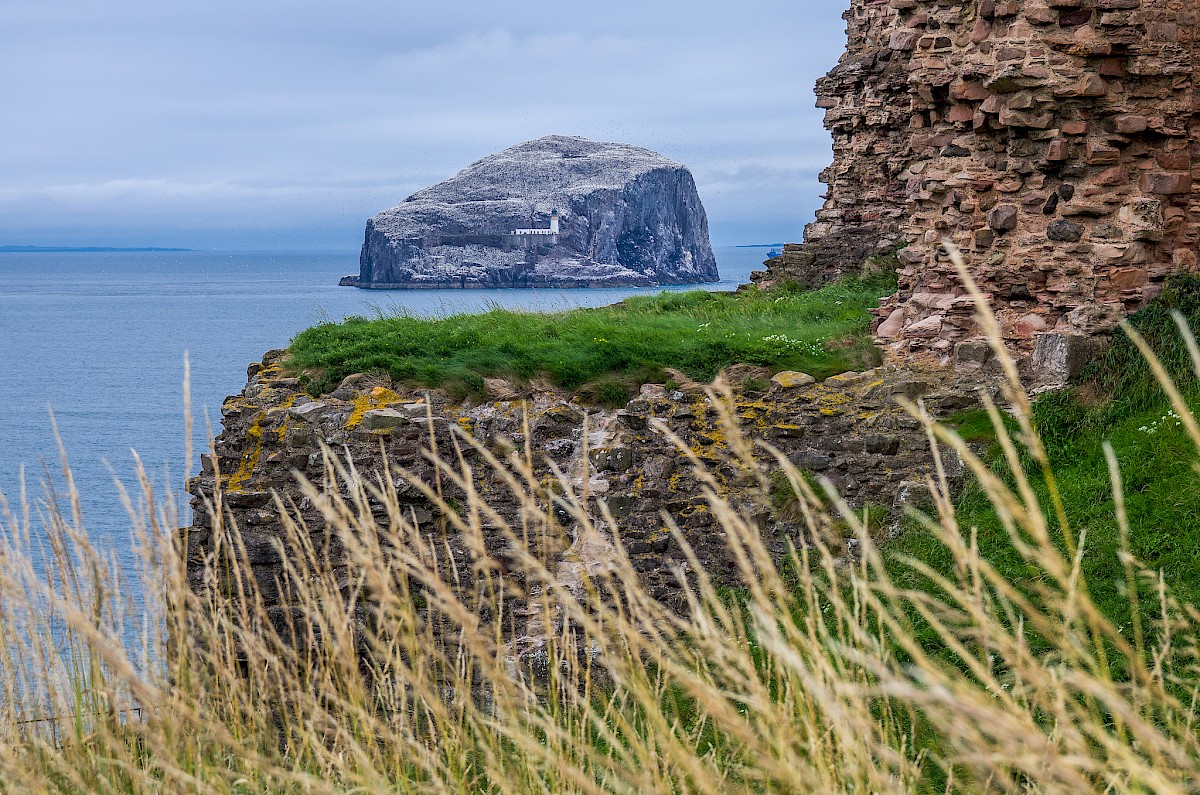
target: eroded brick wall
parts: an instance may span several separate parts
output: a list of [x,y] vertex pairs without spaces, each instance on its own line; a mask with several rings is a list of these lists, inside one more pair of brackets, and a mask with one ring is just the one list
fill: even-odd
[[868,249],[902,244],[899,292],[879,309],[878,337],[898,354],[932,352],[949,362],[962,342],[976,336],[970,304],[939,242],[949,239],[967,253],[971,270],[993,301],[1013,350],[1032,353],[1042,334],[1085,338],[1109,332],[1120,318],[1157,294],[1167,274],[1196,268],[1200,217],[1194,174],[1197,164],[1196,34],[1200,5],[1193,0],[981,0],[955,3],[944,0],[855,0],[847,15],[850,45],[841,63],[817,87],[834,139],[835,161],[822,177],[830,187],[825,205],[806,232],[806,245],[789,247],[765,279],[798,278],[813,283],[858,269]]

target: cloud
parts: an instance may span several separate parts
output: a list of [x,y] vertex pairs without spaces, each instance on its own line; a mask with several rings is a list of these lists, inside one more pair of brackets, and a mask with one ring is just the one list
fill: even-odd
[[0,52],[0,92],[7,104],[0,125],[0,234],[14,242],[57,242],[29,235],[116,229],[187,238],[201,228],[209,240],[226,227],[229,245],[271,245],[278,230],[318,224],[315,237],[355,245],[366,217],[493,151],[542,134],[565,133],[645,145],[693,168],[717,238],[740,236],[748,221],[794,239],[819,202],[815,176],[829,159],[829,142],[813,104],[811,85],[840,56],[845,0],[744,0],[740,3],[617,0],[589,5],[469,1],[441,5],[379,0],[334,4],[309,0],[146,4],[140,0],[8,0],[0,9],[7,44]]

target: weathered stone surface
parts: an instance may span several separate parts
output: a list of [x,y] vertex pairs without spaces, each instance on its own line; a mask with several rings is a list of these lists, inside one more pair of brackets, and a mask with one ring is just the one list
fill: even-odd
[[[704,486],[661,426],[678,436],[715,475],[723,496],[760,524],[772,549],[782,555],[789,543],[803,544],[800,526],[772,513],[770,498],[752,472],[743,471],[730,455],[730,443],[716,405],[706,396],[649,384],[624,408],[609,410],[583,405],[560,393],[540,391],[521,399],[462,406],[435,392],[419,399],[359,378],[357,391],[340,398],[329,395],[311,401],[276,363],[255,366],[243,392],[223,404],[223,430],[215,445],[217,455],[192,482],[194,522],[187,534],[194,587],[202,588],[200,561],[213,550],[212,523],[204,497],[213,493],[219,468],[227,506],[245,534],[256,581],[270,585],[264,596],[270,608],[287,601],[273,586],[282,564],[273,546],[284,534],[271,492],[296,505],[317,546],[325,544],[327,531],[318,508],[302,497],[294,472],[319,485],[326,480],[320,445],[352,457],[358,476],[375,483],[387,455],[401,505],[428,523],[437,512],[413,485],[395,477],[402,469],[428,485],[438,481],[425,454],[436,442],[443,453],[453,450],[452,427],[468,431],[500,459],[529,443],[539,480],[553,478],[552,465],[565,474],[574,489],[606,502],[618,523],[608,527],[596,502],[592,514],[604,533],[618,534],[654,595],[669,600],[680,596],[675,571],[686,559],[661,517],[666,510],[711,575],[721,581],[735,566],[704,496]],[[898,506],[902,489],[934,472],[922,427],[895,401],[922,397],[932,410],[955,411],[973,402],[980,378],[958,385],[945,372],[887,369],[846,373],[818,383],[804,373],[778,373],[768,394],[734,389],[731,410],[748,439],[768,442],[801,467],[829,478],[853,505]],[[463,455],[490,507],[519,527],[519,503],[474,449],[463,445]],[[461,572],[471,570],[470,544],[448,537],[445,546]],[[767,478],[777,466],[767,451],[756,448],[756,465]],[[466,497],[441,479],[448,496],[460,502]],[[484,541],[498,549],[507,543],[499,532]],[[575,530],[564,515],[568,536]]]
[[1083,226],[1064,219],[1059,219],[1049,224],[1047,228],[1047,235],[1049,240],[1057,242],[1078,242],[1082,238],[1084,231]]
[[361,426],[366,431],[389,431],[412,424],[413,420],[407,413],[393,409],[388,408],[367,411],[362,415]]
[[[899,291],[879,308],[878,338],[897,357],[931,353],[944,362],[953,360],[956,343],[978,337],[969,300],[938,305],[914,299],[929,293],[959,299],[966,293],[941,243],[948,240],[964,252],[970,272],[992,301],[1010,349],[1036,370],[1033,354],[1041,334],[1089,335],[1112,326],[1107,315],[1115,307],[1118,318],[1145,305],[1170,273],[1196,266],[1200,242],[1200,157],[1197,33],[1200,10],[1181,0],[1045,0],[957,3],[940,0],[852,0],[848,20],[848,48],[839,65],[818,83],[816,91],[834,142],[834,162],[822,175],[830,190],[802,245],[791,245],[755,279],[763,285],[790,278],[814,285],[860,269],[874,246],[907,246],[900,253]],[[1081,308],[1105,305],[1104,324]]]
[[[682,284],[717,281],[717,266],[709,240],[706,216],[689,170],[649,150],[625,144],[596,142],[576,137],[552,136],[524,143],[478,161],[450,179],[419,192],[368,221],[358,276],[344,278],[342,284],[372,288],[475,287],[483,288],[543,286],[569,287]],[[559,213],[559,234],[512,234],[518,229],[551,230],[554,211]]]
[[1038,335],[1033,355],[1034,368],[1048,375],[1047,381],[1052,384],[1066,383],[1078,373],[1094,353],[1094,339],[1085,336],[1060,333],[1050,333]]
[[995,207],[988,215],[987,222],[989,227],[995,231],[1000,232],[1007,232],[1017,228],[1019,215],[1019,210],[1016,206],[1009,204],[1005,204]]
[[776,386],[783,389],[792,389],[807,386],[815,383],[816,379],[805,373],[793,371],[784,371],[776,374],[771,378],[771,382]]

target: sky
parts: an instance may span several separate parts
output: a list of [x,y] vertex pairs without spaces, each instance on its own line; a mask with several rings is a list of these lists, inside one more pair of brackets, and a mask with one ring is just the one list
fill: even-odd
[[104,0],[3,0],[0,14],[0,245],[178,246],[205,249],[352,249],[360,245],[366,219],[492,152],[547,134],[564,134],[631,143],[658,151],[692,169],[708,214],[713,243],[718,246],[798,240],[821,200],[817,175],[831,160],[831,144],[814,104],[813,82],[836,64],[844,46],[843,0],[609,0],[593,3],[486,0]]

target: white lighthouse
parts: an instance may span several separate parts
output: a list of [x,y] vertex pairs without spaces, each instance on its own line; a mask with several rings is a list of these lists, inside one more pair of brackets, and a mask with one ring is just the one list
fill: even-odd
[[550,215],[550,228],[538,228],[518,229],[512,232],[511,235],[524,236],[557,236],[560,232],[560,212],[555,208]]

